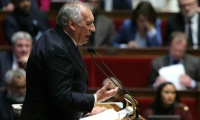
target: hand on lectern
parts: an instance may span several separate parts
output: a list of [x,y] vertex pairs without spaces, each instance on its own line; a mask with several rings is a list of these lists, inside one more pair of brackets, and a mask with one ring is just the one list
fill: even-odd
[[113,96],[118,92],[118,87],[114,88],[116,89],[112,89],[108,91],[107,92],[107,88],[111,85],[111,81],[109,82],[102,87],[102,88],[98,90],[95,94],[97,97],[97,103],[103,101],[104,101]]
[[92,111],[92,112],[87,114],[87,116],[89,116],[97,114],[102,112],[108,109],[104,107],[95,106]]

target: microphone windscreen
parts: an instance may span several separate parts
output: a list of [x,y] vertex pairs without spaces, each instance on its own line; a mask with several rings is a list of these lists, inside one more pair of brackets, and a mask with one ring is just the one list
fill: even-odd
[[96,50],[92,48],[91,47],[91,51],[94,53],[96,53]]
[[91,48],[87,48],[88,52],[90,53],[91,52]]

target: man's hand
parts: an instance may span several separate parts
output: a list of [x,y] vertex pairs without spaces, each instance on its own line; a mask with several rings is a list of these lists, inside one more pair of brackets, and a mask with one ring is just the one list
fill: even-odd
[[105,84],[102,88],[98,90],[95,94],[97,97],[97,103],[103,101],[104,101],[109,98],[115,95],[118,91],[118,87],[114,88],[116,89],[112,89],[108,91],[107,92],[107,88],[111,85],[111,81],[109,81],[109,82]]
[[182,74],[181,76],[180,74],[179,80],[181,85],[188,87],[191,87],[192,85],[192,81],[191,77],[190,77],[186,74]]
[[167,80],[160,76],[157,77],[155,82],[157,87],[164,82],[168,81]]
[[87,114],[87,116],[89,116],[97,114],[102,112],[108,109],[104,107],[95,106],[92,111],[92,112]]
[[138,48],[138,44],[134,41],[132,40],[128,43],[127,48]]
[[18,61],[19,67],[24,68],[26,68],[27,60],[28,62],[29,55],[21,57],[18,59]]

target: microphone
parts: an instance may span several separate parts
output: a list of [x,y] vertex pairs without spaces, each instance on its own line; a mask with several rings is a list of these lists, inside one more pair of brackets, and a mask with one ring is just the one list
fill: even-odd
[[[137,102],[133,97],[128,91],[117,78],[106,65],[102,60],[98,54],[97,53],[95,49],[91,48],[87,48],[88,52],[91,54],[92,58],[95,63],[104,74],[114,83],[116,87],[118,87],[121,93],[122,93],[126,100],[130,102],[135,104],[136,109],[134,108],[133,107],[133,111],[134,109],[136,114],[134,120],[141,120],[141,118],[139,118],[139,111],[137,107],[138,102],[137,104]],[[102,69],[96,62],[93,57],[92,53],[96,54],[102,63],[113,76],[123,88],[128,94],[129,95],[125,94],[124,93],[115,83]],[[125,108],[124,105],[123,108]]]
[[[96,51],[94,49],[92,50],[91,48],[87,48],[88,51],[91,55],[94,62],[103,73],[116,85],[114,86],[117,86],[120,91],[123,95],[124,97],[125,94],[124,93],[117,85],[105,72],[104,70],[103,72],[103,70],[96,62],[93,57],[92,52]],[[117,79],[117,81],[118,81],[118,80]]]

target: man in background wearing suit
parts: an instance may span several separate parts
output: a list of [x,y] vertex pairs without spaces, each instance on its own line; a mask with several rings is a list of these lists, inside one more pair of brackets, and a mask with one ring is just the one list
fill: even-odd
[[33,41],[33,45],[37,41],[41,34],[46,30],[50,28],[50,26],[47,14],[43,11],[41,11],[37,8],[33,8],[32,3],[31,5],[31,0],[12,0],[12,2],[15,7],[14,11],[3,20],[2,25],[5,35],[8,44],[11,44],[11,37],[15,32],[20,31],[25,31],[29,33],[32,37]]
[[24,100],[26,91],[26,73],[24,69],[18,69],[14,70],[8,70],[5,75],[6,82],[5,80],[6,86],[6,90],[0,92],[0,120],[19,120],[19,114],[18,114],[13,111],[12,104],[22,104]]
[[180,11],[180,13],[174,16],[169,19],[167,25],[166,24],[165,35],[165,45],[169,44],[168,43],[170,34],[174,31],[181,31],[185,33],[188,37],[188,46],[191,47],[195,48],[195,49],[199,47],[200,45],[200,17],[198,12],[197,11],[198,4],[197,0],[178,0]]
[[81,116],[85,113],[91,112],[90,115],[98,113],[106,109],[95,109],[94,104],[103,101],[113,96],[118,92],[118,88],[113,89],[109,91],[106,90],[111,83],[108,83],[94,94],[87,94],[88,88],[88,79],[89,81],[87,70],[82,58],[77,47],[87,43],[89,36],[93,32],[95,32],[94,22],[94,18],[91,10],[92,6],[86,3],[81,2],[76,0],[68,0],[66,4],[61,8],[58,14],[55,28],[47,30],[40,38],[36,44],[33,48],[31,53],[29,57],[26,69],[27,75],[27,83],[25,100],[23,105],[21,113],[20,120],[79,120]]
[[98,12],[100,12],[100,0],[85,0],[85,2],[89,3],[94,6],[94,8],[92,12],[93,12],[94,20],[95,18],[94,24],[96,28],[96,32],[94,34],[94,32],[90,35],[88,43],[85,45],[100,46],[111,46],[112,40],[114,39],[115,33],[115,28],[112,20],[109,18],[105,16]]
[[198,83],[200,80],[200,59],[191,55],[185,54],[187,47],[187,38],[185,34],[181,32],[173,32],[170,37],[169,52],[169,54],[162,56],[152,61],[151,72],[150,71],[149,83],[149,87],[157,88],[160,84],[166,81],[163,77],[159,76],[159,72],[158,74],[159,69],[165,66],[167,66],[175,64],[183,64],[186,74],[180,75],[179,80],[181,85],[185,86],[188,88],[189,88],[193,89],[198,87]]
[[32,48],[32,39],[30,34],[26,32],[18,31],[12,37],[11,41],[12,47],[12,51],[5,51],[0,53],[0,87],[4,87],[5,85],[5,74],[8,70],[13,69],[23,68],[25,69],[28,58]]

